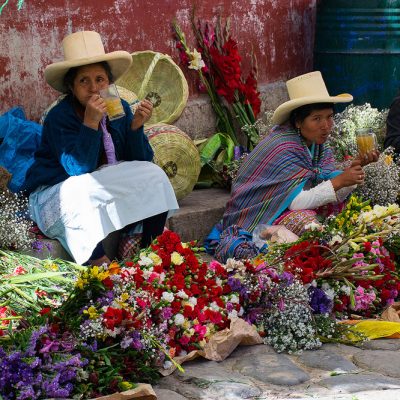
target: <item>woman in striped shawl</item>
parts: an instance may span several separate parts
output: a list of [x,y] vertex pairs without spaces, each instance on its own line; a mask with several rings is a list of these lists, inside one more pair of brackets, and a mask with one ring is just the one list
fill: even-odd
[[335,164],[332,152],[326,142],[333,127],[334,103],[352,101],[352,95],[329,96],[320,72],[316,71],[294,78],[286,83],[290,100],[279,106],[274,113],[273,122],[277,124],[249,155],[239,169],[237,177],[233,183],[231,195],[223,218],[221,240],[216,250],[216,257],[222,261],[230,257],[241,258],[252,257],[258,253],[258,247],[251,241],[252,233],[258,225],[283,225],[292,232],[298,235],[302,234],[306,225],[316,220],[317,213],[326,215],[339,210],[352,190],[364,180],[363,166],[378,159],[379,154],[375,151],[371,152],[363,159],[355,159],[345,170],[337,170]]

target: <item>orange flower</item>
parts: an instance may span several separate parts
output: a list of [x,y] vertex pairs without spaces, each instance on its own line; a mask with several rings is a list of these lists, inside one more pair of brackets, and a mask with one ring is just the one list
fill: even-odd
[[109,266],[108,270],[110,275],[114,275],[119,273],[121,269],[119,263],[115,261],[113,261]]

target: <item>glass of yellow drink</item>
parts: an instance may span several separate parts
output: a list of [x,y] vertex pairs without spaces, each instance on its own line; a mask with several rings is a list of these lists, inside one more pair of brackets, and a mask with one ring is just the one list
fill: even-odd
[[356,131],[356,138],[358,151],[360,156],[363,157],[369,152],[377,149],[377,141],[375,133],[371,130],[367,128],[364,129],[360,129]]
[[125,114],[117,88],[115,84],[110,84],[107,88],[100,90],[100,95],[104,100],[106,104],[107,110],[107,114],[110,120],[114,120],[125,116]]

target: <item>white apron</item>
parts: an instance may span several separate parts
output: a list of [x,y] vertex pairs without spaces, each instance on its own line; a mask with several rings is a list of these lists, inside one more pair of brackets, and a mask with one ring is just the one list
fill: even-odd
[[40,230],[48,237],[59,240],[63,247],[68,251],[78,264],[82,264],[88,260],[97,244],[101,241],[110,233],[138,221],[168,211],[168,216],[172,215],[179,207],[171,183],[163,170],[153,163],[144,161],[130,161],[104,167],[91,173],[71,177],[61,183],[51,186],[40,187],[29,196],[29,206],[32,219],[36,222]]

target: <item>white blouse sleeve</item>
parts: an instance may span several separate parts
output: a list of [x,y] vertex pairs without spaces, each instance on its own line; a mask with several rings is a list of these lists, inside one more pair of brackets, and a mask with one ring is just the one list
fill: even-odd
[[336,192],[337,201],[339,202],[343,202],[354,189],[357,188],[357,185],[352,185],[354,186],[345,187],[338,190]]
[[290,210],[314,209],[323,205],[331,203],[336,203],[338,200],[336,194],[330,179],[322,182],[316,186],[308,190],[302,190],[295,198],[292,202],[289,207]]

